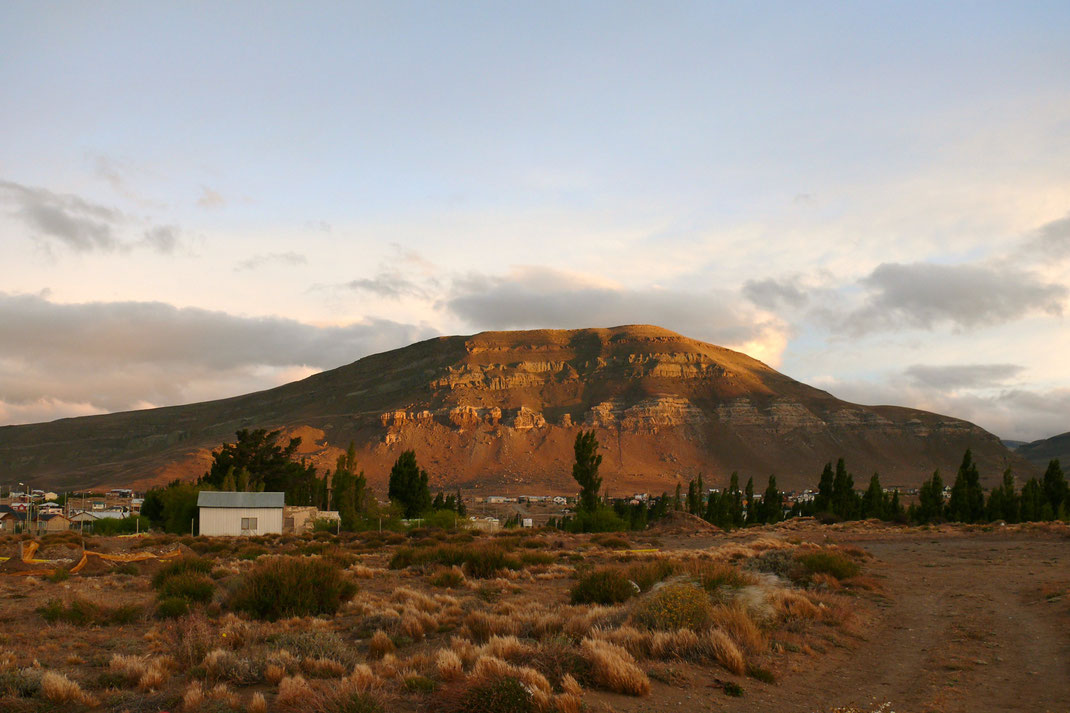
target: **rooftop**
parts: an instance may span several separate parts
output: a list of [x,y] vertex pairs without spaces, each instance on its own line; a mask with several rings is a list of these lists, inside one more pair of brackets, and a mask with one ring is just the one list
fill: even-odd
[[198,496],[197,507],[220,508],[282,508],[285,504],[285,494],[281,492],[231,492],[201,491]]

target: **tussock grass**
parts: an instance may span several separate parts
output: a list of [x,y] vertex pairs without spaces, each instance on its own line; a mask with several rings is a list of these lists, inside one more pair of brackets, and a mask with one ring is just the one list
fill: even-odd
[[619,568],[604,568],[589,573],[581,577],[570,591],[570,599],[573,604],[600,604],[605,605],[621,603],[637,595],[639,587],[633,584]]
[[695,630],[703,630],[709,626],[711,619],[711,603],[705,591],[687,583],[675,583],[661,587],[647,596],[637,605],[632,614],[633,620],[642,626],[652,629],[673,631],[683,628]]
[[650,682],[648,677],[636,663],[634,659],[625,649],[605,641],[587,638],[581,642],[581,653],[591,664],[591,676],[595,685],[613,692],[636,696],[647,695],[650,690]]

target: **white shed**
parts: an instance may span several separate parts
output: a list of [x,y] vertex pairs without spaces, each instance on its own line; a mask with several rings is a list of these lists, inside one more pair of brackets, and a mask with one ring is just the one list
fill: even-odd
[[285,494],[281,492],[231,492],[201,491],[198,496],[200,535],[227,536],[256,535],[282,533]]

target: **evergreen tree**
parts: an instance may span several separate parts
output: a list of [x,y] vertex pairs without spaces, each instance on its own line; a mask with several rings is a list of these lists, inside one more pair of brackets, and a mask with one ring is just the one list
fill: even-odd
[[1058,459],[1053,459],[1049,463],[1043,478],[1043,484],[1045,500],[1050,504],[1052,512],[1052,519],[1064,515],[1070,504],[1070,491]]
[[198,480],[198,485],[214,489],[237,490],[244,471],[245,482],[242,491],[260,491],[285,492],[287,504],[303,505],[313,504],[321,486],[314,467],[305,461],[299,462],[295,459],[302,440],[294,437],[284,446],[279,443],[281,431],[269,431],[265,429],[247,430],[236,431],[236,442],[223,444],[220,450],[213,453],[212,467]]
[[762,522],[772,524],[779,522],[782,518],[782,496],[777,487],[776,479],[775,475],[770,475],[767,486],[762,499]]
[[840,458],[837,462],[833,485],[833,512],[842,519],[851,519],[855,516],[857,495],[854,490],[853,476],[847,471],[844,459]]
[[1043,487],[1038,479],[1034,477],[1029,480],[1023,487],[1020,499],[1020,522],[1034,522],[1041,519],[1043,507],[1046,501]]
[[681,484],[677,481],[676,487],[675,494],[673,502],[673,510],[677,511],[681,510],[682,506],[681,488]]
[[759,515],[756,507],[754,494],[753,477],[749,477],[744,491],[745,501],[745,524],[749,526],[756,523]]
[[1014,478],[1011,470],[1007,469],[1004,473],[1001,489],[1002,493],[1001,499],[1003,507],[1003,511],[1000,517],[1009,523],[1017,523],[1019,520],[1019,498],[1016,492]]
[[596,439],[594,430],[587,432],[581,431],[577,436],[574,446],[575,461],[572,471],[573,477],[580,486],[578,510],[588,512],[596,512],[599,507],[599,493],[602,483],[602,478],[597,473],[603,457],[598,453],[598,443]]
[[458,488],[455,498],[456,510],[458,517],[463,518],[467,518],[467,508],[463,500],[459,489]]
[[440,490],[434,498],[431,507],[432,511],[445,509],[445,499],[442,492]]
[[695,480],[689,481],[687,497],[687,511],[692,514],[698,514],[699,506],[699,498],[697,485]]
[[745,524],[745,520],[743,504],[743,497],[739,487],[738,472],[733,472],[730,477],[730,482],[728,491],[729,501],[728,505],[730,513],[729,519],[731,526],[736,528],[741,527]]
[[834,477],[831,461],[825,465],[821,475],[817,494],[814,499],[814,511],[818,513],[827,512],[831,512],[832,508],[834,489]]
[[874,473],[871,479],[868,487],[863,497],[862,506],[862,515],[866,518],[874,518],[883,519],[885,516],[885,503],[883,490],[880,483],[878,474]]
[[921,522],[928,523],[942,519],[944,514],[943,490],[944,485],[938,469],[936,470],[931,479],[923,483],[919,492],[919,502],[916,519]]
[[980,521],[984,516],[984,499],[983,490],[980,484],[979,473],[973,460],[971,451],[967,448],[953,485],[948,510],[950,520],[970,523]]
[[893,492],[886,519],[898,522],[902,522],[905,514],[900,500],[898,490],[893,491]]
[[419,468],[414,451],[408,449],[400,455],[390,472],[388,487],[388,497],[400,506],[404,517],[409,519],[418,517],[429,510],[432,504],[429,486],[429,477],[426,471]]

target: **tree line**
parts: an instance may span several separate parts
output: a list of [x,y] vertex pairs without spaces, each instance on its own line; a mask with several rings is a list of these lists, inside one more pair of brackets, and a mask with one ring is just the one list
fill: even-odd
[[398,529],[402,519],[424,518],[436,524],[447,525],[467,515],[467,508],[459,492],[432,496],[427,472],[418,465],[414,451],[404,451],[391,468],[388,486],[389,505],[380,504],[368,487],[364,471],[358,471],[354,443],[338,458],[334,470],[328,469],[320,476],[307,458],[299,458],[300,436],[281,443],[281,430],[237,430],[235,442],[224,444],[214,453],[210,468],[194,483],[175,481],[162,488],[155,488],[146,493],[141,513],[155,527],[174,533],[188,533],[196,522],[198,493],[204,490],[251,492],[284,492],[287,505],[311,505],[323,510],[336,510],[339,515],[338,529],[352,531],[378,528]]

